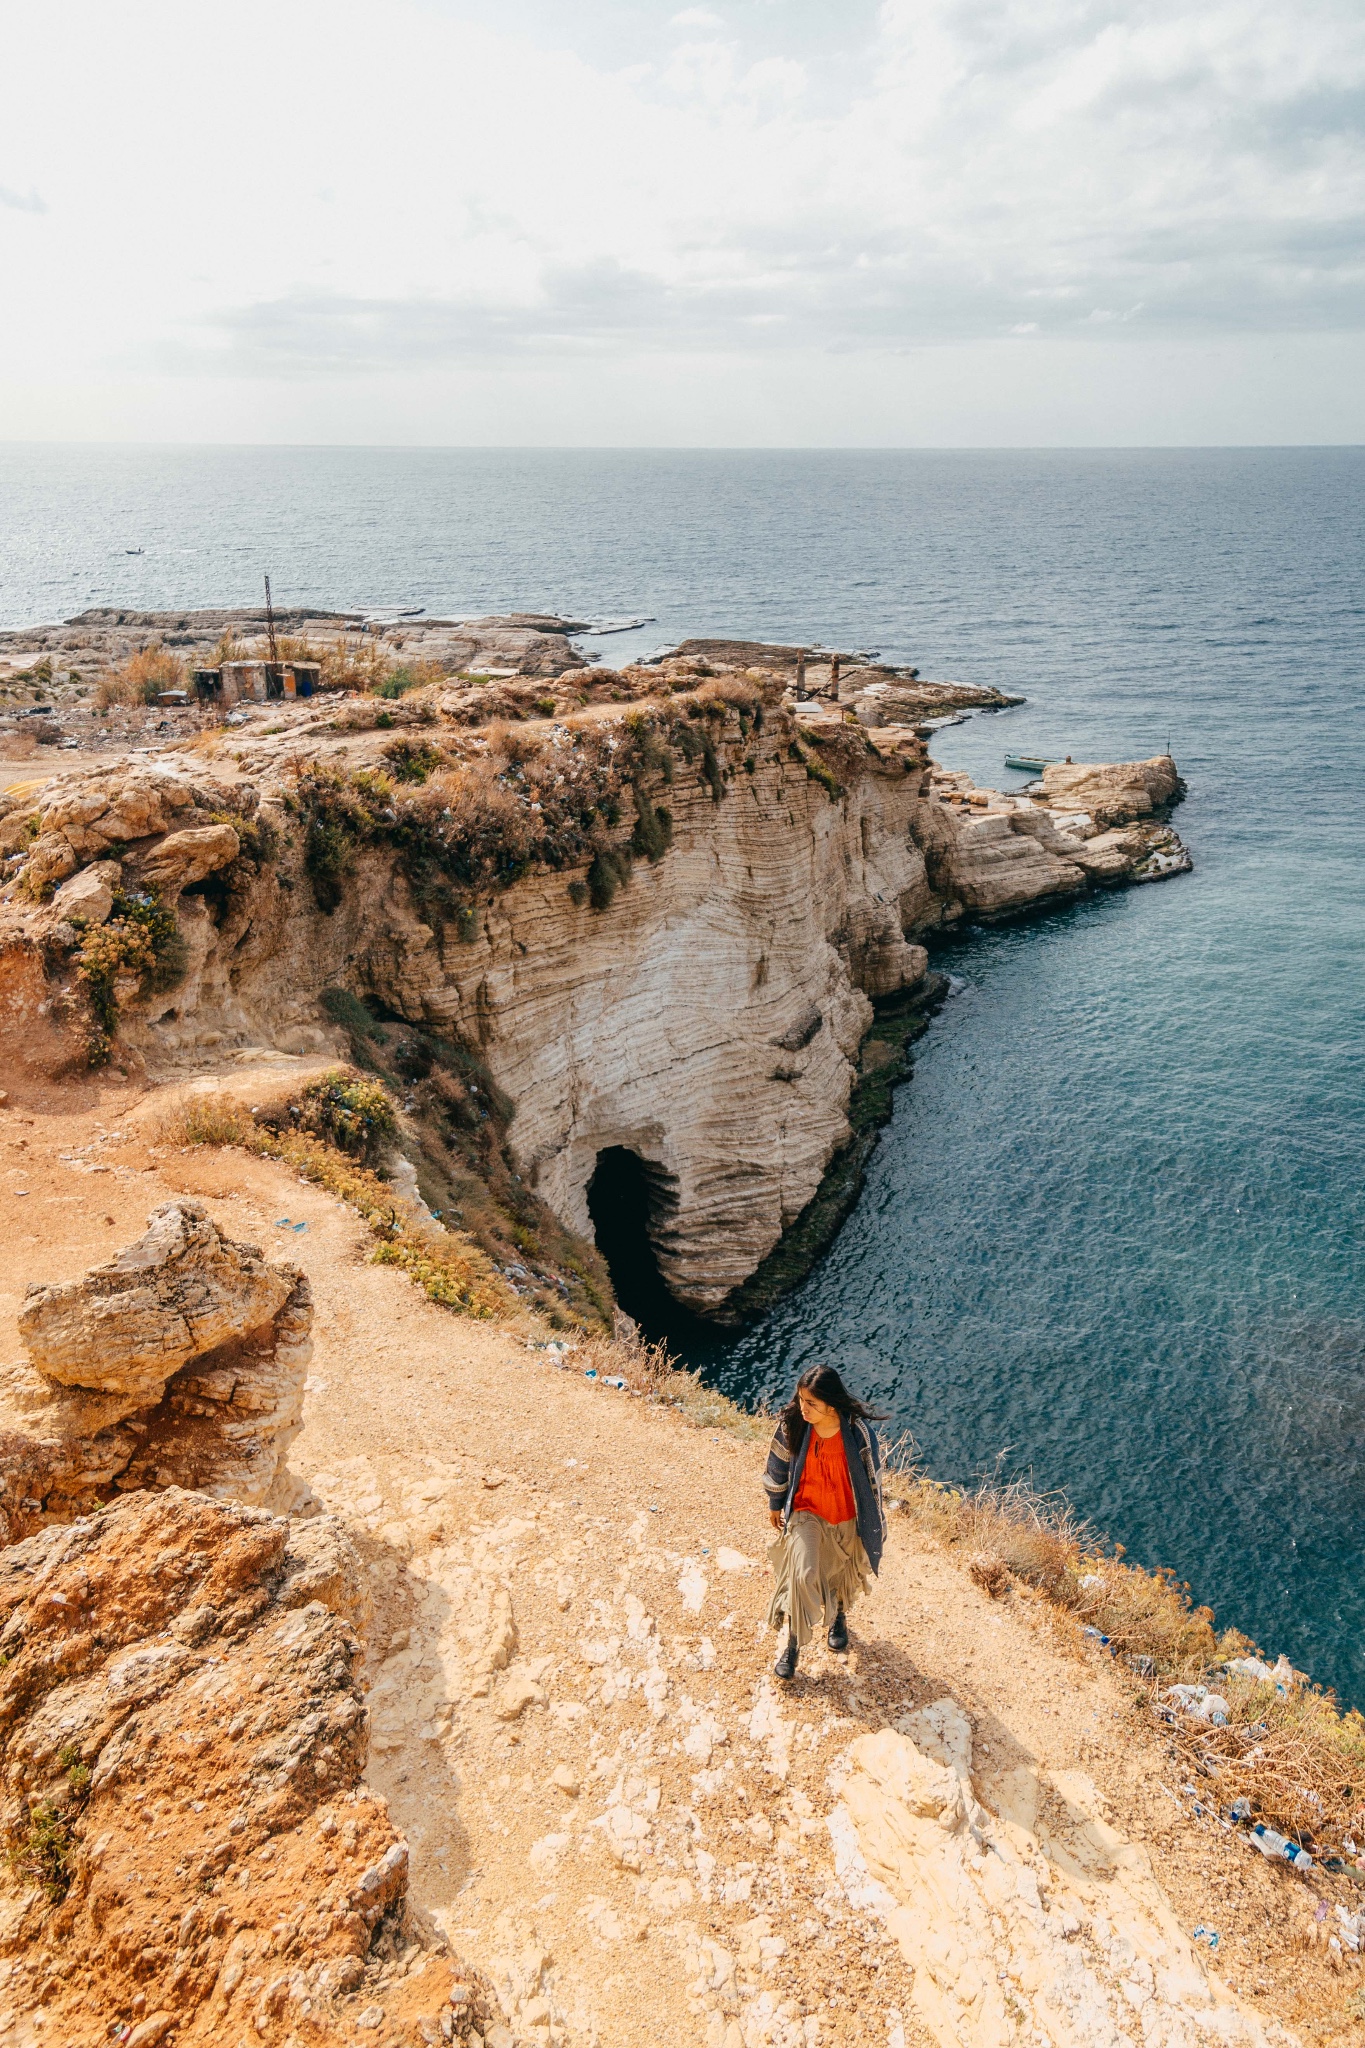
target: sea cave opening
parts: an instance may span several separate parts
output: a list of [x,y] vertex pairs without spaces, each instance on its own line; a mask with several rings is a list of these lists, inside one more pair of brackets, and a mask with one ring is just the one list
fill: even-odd
[[597,1247],[607,1265],[618,1306],[635,1320],[647,1340],[677,1342],[696,1326],[696,1320],[672,1295],[659,1267],[655,1240],[677,1208],[676,1182],[666,1169],[624,1146],[611,1146],[599,1152],[587,1190],[587,1204]]

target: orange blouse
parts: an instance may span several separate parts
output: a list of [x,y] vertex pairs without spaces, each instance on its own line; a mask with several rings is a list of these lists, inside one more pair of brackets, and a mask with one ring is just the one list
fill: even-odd
[[826,1438],[821,1438],[812,1427],[809,1434],[808,1450],[793,1504],[793,1512],[808,1512],[833,1525],[856,1518],[856,1507],[841,1430]]

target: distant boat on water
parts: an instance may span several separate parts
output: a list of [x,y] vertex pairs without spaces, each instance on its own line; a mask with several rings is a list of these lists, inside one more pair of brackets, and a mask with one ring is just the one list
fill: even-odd
[[146,550],[140,547],[133,549],[126,549],[125,554],[129,556],[142,556]]
[[1057,765],[1043,758],[1013,754],[1007,754],[1005,758],[1005,766],[1010,769],[1042,774],[1048,765]]

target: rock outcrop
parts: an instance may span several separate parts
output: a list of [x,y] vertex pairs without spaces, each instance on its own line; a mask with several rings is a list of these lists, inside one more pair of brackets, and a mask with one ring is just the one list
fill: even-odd
[[1158,1886],[1147,1851],[1119,1837],[1097,1814],[1095,1788],[1077,1772],[1050,1777],[1023,1763],[994,1784],[995,1812],[974,1792],[971,1722],[952,1699],[943,1699],[851,1744],[830,1829],[839,1873],[849,1895],[881,1916],[913,1974],[915,2009],[939,2048],[995,2048],[1038,2041],[1055,2048],[1197,2048],[1258,2048],[1292,2038],[1245,2006],[1210,1974]]
[[1042,794],[1056,813],[1088,814],[1100,829],[1133,822],[1175,802],[1184,789],[1172,758],[1160,756],[1141,761],[1121,764],[1048,764],[1042,776]]
[[[551,615],[517,613],[466,619],[367,617],[362,614],[293,608],[275,612],[277,629],[303,640],[329,646],[341,635],[376,638],[409,660],[438,661],[447,668],[509,668],[525,675],[547,677],[584,666],[568,635],[587,630],[587,622]],[[180,612],[145,612],[104,607],[92,609],[62,624],[0,632],[0,663],[22,668],[45,658],[58,676],[64,667],[87,675],[106,663],[121,661],[152,643],[171,649],[187,660],[207,662],[216,644],[226,636],[263,641],[267,622],[263,608],[222,608]]]
[[[601,1154],[621,1148],[642,1160],[658,1265],[679,1301],[716,1312],[804,1211],[849,1132],[846,1107],[875,1001],[914,986],[927,971],[923,938],[964,918],[998,918],[1189,865],[1174,833],[1152,813],[1180,787],[1169,760],[1081,771],[1055,791],[1004,797],[932,768],[912,723],[897,722],[885,673],[868,668],[855,688],[886,724],[862,725],[848,705],[784,705],[785,672],[756,668],[697,684],[697,658],[623,675],[622,709],[600,702],[567,723],[469,729],[471,688],[399,707],[423,724],[420,739],[391,742],[370,716],[367,730],[314,713],[279,739],[233,746],[251,781],[217,785],[180,759],[70,778],[0,822],[12,872],[0,914],[0,1057],[46,1070],[87,1057],[88,930],[110,896],[109,931],[131,961],[116,985],[125,1055],[161,1071],[252,1044],[299,1053],[343,1048],[321,999],[328,988],[367,994],[394,1016],[465,1041],[517,1107],[510,1141],[517,1168],[571,1230],[590,1233],[587,1192]],[[607,780],[569,852],[525,858],[581,756],[595,748]],[[131,891],[175,911],[179,954],[172,973],[146,971],[146,954],[117,936]],[[403,810],[403,793],[359,775],[427,776],[433,761],[451,776],[443,810]],[[294,794],[304,760],[343,797],[324,838]],[[453,817],[473,819],[448,861],[439,836]],[[364,834],[353,837],[348,791],[368,804]],[[620,747],[635,764],[611,781],[611,751]],[[65,892],[83,886],[81,926]]]
[[311,1350],[312,1301],[307,1279],[296,1267],[266,1262],[259,1249],[225,1237],[200,1203],[182,1200],[155,1211],[143,1239],[75,1282],[29,1289],[19,1318],[28,1359],[0,1370],[0,1503],[10,1536],[22,1534],[46,1517],[65,1519],[117,1493],[176,1484],[223,1498],[284,1504],[292,1485],[285,1474],[284,1455],[301,1422],[304,1379]]
[[360,1783],[369,1743],[359,1644],[339,1588],[356,1584],[359,1563],[337,1524],[305,1525],[176,1490],[122,1500],[97,1515],[37,1535],[0,1553],[0,1778],[7,1857],[0,1861],[0,2025],[8,2042],[79,2047],[287,2039],[316,2048],[354,2040],[356,2026],[391,2045],[463,2040],[484,2009],[474,1986],[407,1902],[408,1853],[381,1799]]

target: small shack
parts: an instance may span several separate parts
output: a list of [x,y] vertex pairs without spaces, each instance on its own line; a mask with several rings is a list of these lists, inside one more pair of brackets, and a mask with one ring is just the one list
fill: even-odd
[[266,702],[271,694],[268,687],[269,664],[261,661],[224,663],[221,670],[221,700],[226,707],[244,701]]
[[229,709],[241,702],[265,702],[297,697],[310,698],[321,690],[321,664],[309,662],[275,663],[260,661],[224,663],[221,668],[195,669],[192,676],[194,692],[199,703]]

